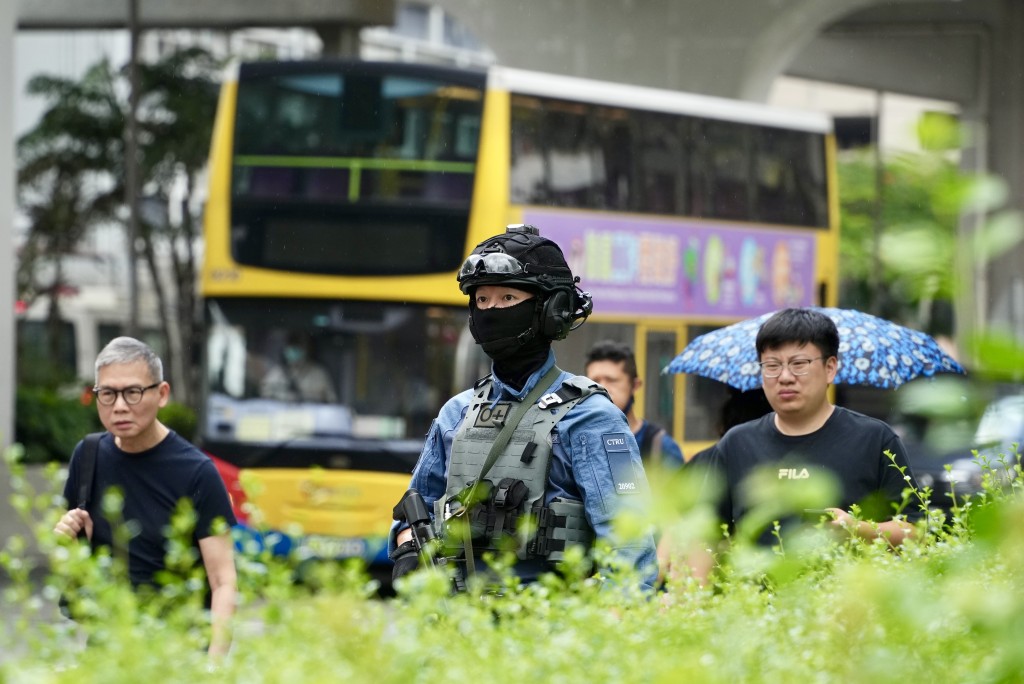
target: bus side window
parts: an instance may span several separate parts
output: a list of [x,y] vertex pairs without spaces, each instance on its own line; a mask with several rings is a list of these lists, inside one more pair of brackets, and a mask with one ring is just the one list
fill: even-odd
[[590,208],[593,204],[592,193],[604,185],[605,179],[604,151],[597,144],[588,125],[587,107],[583,104],[551,101],[544,117],[543,139],[548,173],[549,204],[556,206]]
[[749,152],[751,127],[729,122],[715,122],[704,125],[710,146],[709,153],[705,161],[709,164],[710,176],[709,198],[711,202],[711,213],[717,218],[749,220],[751,216],[750,151]]
[[632,133],[630,112],[622,108],[599,107],[594,110],[595,116],[597,143],[602,151],[603,173],[597,175],[604,182],[598,191],[594,208],[605,208],[615,210],[630,210],[633,191],[633,152],[634,142]]
[[510,198],[513,203],[541,203],[546,193],[546,173],[545,162],[541,152],[541,114],[540,103],[538,99],[514,96],[512,106],[510,190]]
[[669,116],[652,113],[634,112],[637,136],[638,164],[637,189],[638,197],[638,211],[663,214],[682,214],[686,206],[686,180],[685,151],[677,120]]

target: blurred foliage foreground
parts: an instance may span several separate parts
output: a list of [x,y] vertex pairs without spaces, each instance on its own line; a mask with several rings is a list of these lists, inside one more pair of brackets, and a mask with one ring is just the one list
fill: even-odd
[[[61,471],[52,465],[53,491],[35,491],[26,483],[22,466],[10,456],[14,508],[34,528],[36,539],[11,538],[0,556],[6,574],[0,637],[0,682],[152,682],[189,681],[301,682],[308,681],[437,682],[443,681],[574,682],[811,682],[905,681],[1016,682],[1024,677],[1024,494],[1019,456],[987,466],[986,490],[973,500],[957,501],[948,517],[930,504],[943,493],[907,490],[907,504],[927,510],[916,537],[897,552],[883,544],[838,539],[812,523],[771,551],[736,542],[713,582],[702,588],[686,576],[670,581],[666,591],[646,596],[628,589],[636,582],[611,570],[603,584],[570,567],[531,586],[516,587],[512,579],[501,593],[449,596],[447,579],[436,570],[422,570],[398,582],[396,598],[381,600],[360,566],[322,564],[307,582],[294,583],[296,563],[244,551],[237,558],[240,591],[232,652],[224,661],[211,662],[203,651],[209,628],[197,598],[204,581],[188,551],[189,516],[184,509],[169,532],[168,577],[161,599],[144,604],[123,585],[124,567],[116,555],[91,557],[85,545],[58,542],[51,531],[58,515]],[[707,527],[710,508],[700,501],[701,483],[685,471],[653,478],[661,531],[685,542]],[[78,596],[73,606],[88,617],[77,624],[59,617],[54,605],[59,595]],[[806,499],[772,504],[776,516],[814,503]],[[646,528],[646,520],[619,520],[620,534]],[[119,509],[116,495],[103,502],[110,515]]]

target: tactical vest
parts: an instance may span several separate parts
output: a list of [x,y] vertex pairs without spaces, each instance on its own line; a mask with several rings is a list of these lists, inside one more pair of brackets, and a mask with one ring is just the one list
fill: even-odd
[[552,450],[551,433],[555,426],[574,406],[594,393],[608,393],[602,388],[583,376],[575,376],[565,381],[557,391],[545,395],[525,412],[504,449],[481,479],[489,453],[517,403],[513,401],[494,402],[490,398],[492,382],[489,375],[476,384],[473,398],[452,445],[445,496],[435,502],[435,524],[448,549],[458,549],[465,554],[468,528],[472,552],[512,550],[519,560],[540,559],[555,561],[563,559],[566,546],[577,544],[589,546],[595,535],[586,520],[582,502],[558,498],[545,507],[544,494],[547,486]]

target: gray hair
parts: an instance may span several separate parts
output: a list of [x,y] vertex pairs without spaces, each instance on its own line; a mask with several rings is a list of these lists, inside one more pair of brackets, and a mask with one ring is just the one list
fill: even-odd
[[163,368],[161,359],[148,345],[134,338],[123,336],[114,339],[108,343],[98,355],[95,362],[96,383],[101,369],[107,366],[117,364],[126,364],[141,361],[146,363],[152,380],[158,383],[163,381]]

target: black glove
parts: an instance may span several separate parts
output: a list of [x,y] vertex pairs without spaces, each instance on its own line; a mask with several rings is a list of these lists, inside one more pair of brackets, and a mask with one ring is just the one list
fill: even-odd
[[393,574],[392,576],[394,581],[418,568],[420,560],[419,555],[414,544],[411,540],[405,542],[398,546],[389,556],[394,563]]

